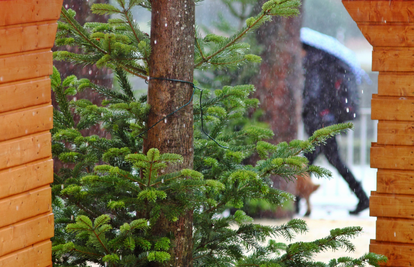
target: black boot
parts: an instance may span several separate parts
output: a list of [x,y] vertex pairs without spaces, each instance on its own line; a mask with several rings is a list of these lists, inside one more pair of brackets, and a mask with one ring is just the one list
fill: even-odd
[[367,196],[360,183],[358,183],[354,190],[355,195],[358,197],[359,201],[355,210],[351,211],[349,211],[349,214],[353,215],[357,215],[358,214],[362,211],[368,208],[369,208],[369,199]]
[[349,211],[349,214],[353,215],[357,215],[358,214],[362,211],[368,208],[369,208],[369,200],[363,202],[362,201],[358,201],[360,202],[358,203],[356,209],[352,211]]
[[296,196],[295,205],[295,213],[298,214],[299,214],[300,207],[300,203],[299,203],[301,198],[299,197],[301,196]]

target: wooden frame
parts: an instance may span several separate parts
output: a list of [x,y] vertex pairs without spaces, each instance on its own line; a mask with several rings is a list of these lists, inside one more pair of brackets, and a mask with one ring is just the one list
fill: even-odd
[[[0,0],[0,199],[0,214],[5,214],[0,221],[0,267],[52,266],[50,239],[54,232],[50,184],[53,179],[53,166],[51,154],[51,137],[49,131],[52,127],[53,115],[50,96],[50,81],[49,76],[52,72],[52,54],[50,50],[53,45],[60,11],[63,0]],[[372,119],[379,120],[378,142],[371,146],[371,167],[378,168],[377,181],[377,191],[372,193],[370,201],[370,215],[378,217],[376,239],[371,241],[370,251],[386,255],[390,259],[384,266],[412,266],[414,262],[414,70],[414,1],[390,0],[343,0],[343,3],[369,42],[374,46],[373,57],[373,71],[380,71],[378,95],[374,95],[372,101]]]
[[53,45],[57,28],[56,22],[59,17],[63,0],[0,0],[0,185],[0,213],[2,217],[0,221],[0,267],[17,267],[34,266],[43,267],[52,266],[51,243],[50,239],[54,233],[53,215],[51,205],[51,189],[49,185],[53,180],[53,165],[51,151],[51,136],[49,131],[53,125],[53,108],[51,104],[51,92],[49,75],[52,75],[52,54],[51,49]]
[[371,168],[378,168],[377,177],[377,191],[372,192],[370,199],[370,216],[377,216],[376,229],[376,240],[371,240],[370,251],[387,256],[389,261],[383,266],[414,266],[414,120],[414,0],[342,0],[344,5],[366,38],[373,46],[373,56],[372,71],[379,71],[378,95],[373,95],[371,118],[378,121],[378,141],[372,144],[371,151]]

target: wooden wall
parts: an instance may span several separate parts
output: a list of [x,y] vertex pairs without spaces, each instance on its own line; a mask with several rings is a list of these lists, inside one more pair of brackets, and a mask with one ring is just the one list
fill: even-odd
[[53,127],[53,109],[51,103],[51,92],[49,75],[52,74],[52,55],[51,48],[54,42],[62,0],[1,0],[0,5],[0,267],[17,267],[34,266],[41,267],[52,266],[51,259],[51,243],[50,239],[54,233],[53,217],[51,205],[51,189],[49,185],[53,179],[53,164],[51,154],[51,138],[49,130]]
[[370,200],[370,216],[377,216],[376,229],[376,240],[371,240],[370,251],[388,256],[389,260],[384,266],[414,266],[414,1],[406,0],[375,1],[365,0],[343,0],[343,3],[365,37],[373,46],[373,56],[372,71],[379,71],[378,95],[373,95],[372,102],[372,120],[379,120],[377,143],[373,143],[371,149],[371,168],[378,168],[377,177],[377,191],[372,193]]

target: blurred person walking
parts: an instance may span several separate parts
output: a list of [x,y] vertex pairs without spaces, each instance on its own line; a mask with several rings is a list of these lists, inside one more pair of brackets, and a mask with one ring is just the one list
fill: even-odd
[[[357,84],[361,77],[358,69],[334,55],[317,47],[307,44],[306,40],[302,39],[303,47],[303,66],[305,73],[305,82],[303,94],[303,107],[302,116],[306,133],[310,136],[317,130],[321,128],[356,118],[356,102],[358,102],[357,89]],[[349,212],[351,214],[358,214],[369,207],[369,200],[361,184],[355,177],[348,167],[341,159],[339,153],[338,144],[334,136],[326,141],[326,144],[319,146],[312,152],[305,154],[311,165],[320,154],[324,154],[330,164],[335,167],[347,183],[352,192],[355,194],[359,201],[355,209]],[[297,202],[297,211],[298,209],[298,200]]]

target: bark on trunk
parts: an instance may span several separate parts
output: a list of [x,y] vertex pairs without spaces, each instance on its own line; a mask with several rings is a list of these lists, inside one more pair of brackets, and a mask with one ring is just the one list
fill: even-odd
[[[194,1],[180,0],[158,0],[152,2],[151,41],[152,50],[150,60],[150,77],[182,80],[192,82],[194,66],[195,6]],[[173,166],[169,171],[193,167],[193,108],[192,103],[157,125],[149,131],[144,142],[144,153],[151,148],[158,148],[161,153],[176,153],[181,155],[185,158],[182,164]],[[167,236],[172,236],[171,260],[163,264],[153,263],[149,266],[192,266],[192,211],[186,211],[177,222],[169,222],[162,215],[153,229],[154,235]],[[173,81],[151,79],[149,83],[148,102],[151,106],[148,122],[149,127],[166,115],[171,113],[189,101],[191,97],[193,88],[190,84]]]

